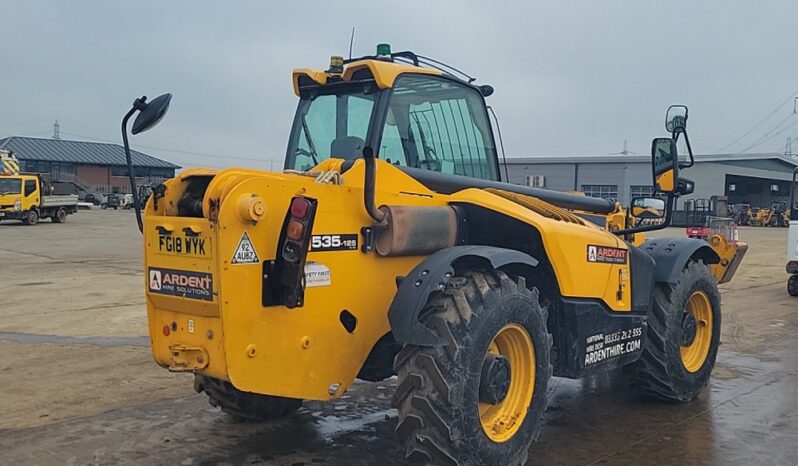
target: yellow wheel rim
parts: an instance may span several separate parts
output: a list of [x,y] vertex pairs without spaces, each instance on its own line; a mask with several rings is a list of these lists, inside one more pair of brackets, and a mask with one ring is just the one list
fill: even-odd
[[696,334],[694,340],[688,345],[681,344],[680,349],[681,359],[685,368],[692,373],[697,372],[704,364],[708,356],[712,341],[713,331],[713,319],[711,303],[707,294],[702,291],[696,291],[689,298],[687,302],[685,311],[690,314],[695,319],[696,327]]
[[533,343],[527,331],[521,326],[517,324],[509,324],[502,328],[494,338],[489,347],[485,358],[490,354],[503,356],[509,361],[510,369],[510,381],[506,396],[499,404],[494,404],[479,402],[478,408],[481,424],[484,432],[493,441],[499,443],[509,440],[518,430],[523,423],[533,397],[535,381],[535,355]]

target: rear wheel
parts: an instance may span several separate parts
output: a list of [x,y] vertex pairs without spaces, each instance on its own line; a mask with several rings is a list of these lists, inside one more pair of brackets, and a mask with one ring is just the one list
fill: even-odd
[[686,401],[694,399],[707,384],[716,359],[720,338],[721,315],[720,298],[716,282],[707,265],[699,262],[692,262],[683,270],[676,284],[657,284],[654,294],[654,302],[648,317],[647,336],[644,350],[639,360],[626,369],[632,380],[632,386],[644,394],[667,400]]
[[23,220],[25,224],[30,225],[34,225],[38,222],[39,218],[38,212],[34,210],[30,210],[27,214],[24,220]]
[[57,212],[55,216],[51,217],[51,221],[54,223],[65,223],[67,214],[65,209],[61,208]]
[[395,359],[398,383],[393,403],[400,413],[396,431],[410,460],[438,464],[520,465],[525,463],[530,445],[539,435],[542,415],[545,409],[548,383],[552,372],[550,361],[551,338],[546,327],[547,311],[539,305],[537,289],[527,289],[523,278],[512,280],[504,272],[494,271],[486,273],[470,272],[452,278],[443,292],[431,298],[421,313],[421,320],[445,340],[445,345],[438,347],[405,346]]
[[235,419],[241,421],[263,421],[287,416],[300,408],[303,400],[245,392],[237,389],[228,382],[197,374],[195,374],[194,388],[197,393],[205,392],[209,398],[209,404],[214,407],[220,407],[222,411],[230,415]]
[[798,296],[798,274],[793,274],[789,276],[787,283],[787,291],[790,296]]

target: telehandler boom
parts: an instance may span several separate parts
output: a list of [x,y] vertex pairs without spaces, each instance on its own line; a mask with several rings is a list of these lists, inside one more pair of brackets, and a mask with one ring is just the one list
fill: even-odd
[[[513,185],[503,180],[485,100],[494,90],[437,61],[408,52],[393,53],[382,43],[376,55],[347,60],[333,56],[328,70],[300,69],[293,71],[293,86],[299,102],[289,139],[283,174],[249,169],[188,169],[155,189],[143,212],[148,319],[154,359],[170,371],[194,373],[196,391],[207,393],[211,404],[240,419],[265,420],[298,410],[303,399],[328,400],[342,396],[357,378],[372,382],[398,375],[393,402],[399,416],[396,431],[408,458],[434,464],[523,465],[539,432],[551,376],[576,378],[626,365],[630,383],[643,393],[667,400],[690,401],[707,385],[718,349],[722,313],[717,283],[730,280],[745,251],[744,245],[682,238],[644,239],[643,232],[666,227],[677,196],[692,192],[693,184],[678,174],[693,162],[679,161],[675,141],[686,137],[687,107],[671,106],[665,121],[670,136],[652,141],[652,183],[662,198],[637,198],[627,211],[614,201]],[[162,118],[170,101],[168,94],[152,101],[137,99],[122,126],[138,111],[133,133],[145,131]],[[663,224],[638,225],[637,218],[664,217]]]

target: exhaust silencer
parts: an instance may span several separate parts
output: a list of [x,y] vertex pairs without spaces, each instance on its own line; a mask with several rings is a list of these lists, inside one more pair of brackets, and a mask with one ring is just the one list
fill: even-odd
[[449,206],[437,207],[403,206],[382,206],[378,209],[385,214],[383,221],[376,225],[375,251],[382,256],[398,256],[427,255],[439,250],[454,246],[458,240],[458,221],[457,214],[454,208]]

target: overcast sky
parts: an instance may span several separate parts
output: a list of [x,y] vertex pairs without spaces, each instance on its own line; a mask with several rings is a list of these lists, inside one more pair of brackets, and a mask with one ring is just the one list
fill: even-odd
[[742,150],[763,137],[769,139],[748,151],[783,151],[788,135],[798,140],[798,116],[793,117],[793,97],[798,96],[798,3],[794,1],[608,1],[460,2],[456,1],[332,2],[267,2],[139,1],[133,2],[0,0],[0,137],[15,135],[50,137],[54,119],[59,119],[63,139],[97,139],[121,142],[119,122],[136,96],[174,93],[171,110],[160,126],[133,139],[134,148],[185,166],[245,166],[265,168],[280,166],[296,100],[291,88],[290,71],[296,67],[326,68],[331,54],[347,54],[350,30],[356,26],[354,55],[373,53],[376,42],[390,42],[394,51],[407,49],[448,62],[497,88],[488,101],[498,112],[509,157],[620,153],[627,138],[630,151],[647,154],[650,138],[663,135],[664,109],[673,102],[690,106],[690,133],[697,151],[711,154],[751,131],[725,151]]

